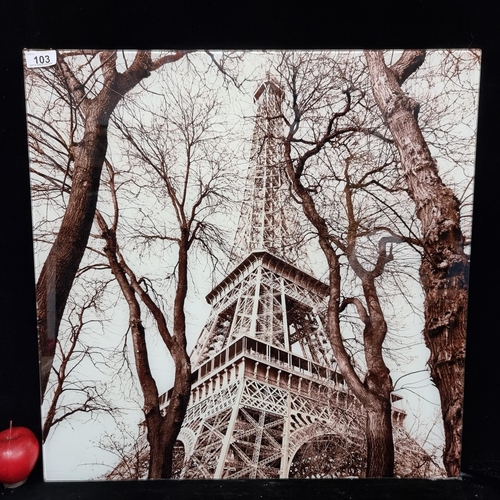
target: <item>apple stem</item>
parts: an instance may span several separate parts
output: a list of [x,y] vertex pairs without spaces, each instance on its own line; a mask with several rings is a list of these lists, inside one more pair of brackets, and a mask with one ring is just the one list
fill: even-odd
[[12,420],[10,420],[9,436],[11,439],[12,427]]

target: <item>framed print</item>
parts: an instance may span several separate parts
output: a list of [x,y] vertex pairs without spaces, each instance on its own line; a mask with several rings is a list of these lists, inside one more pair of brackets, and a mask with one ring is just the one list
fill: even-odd
[[462,439],[463,390],[479,77],[481,53],[475,49],[359,51],[123,50],[25,50],[25,74],[41,380],[45,480],[224,479],[295,479],[364,477],[433,478],[459,477]]

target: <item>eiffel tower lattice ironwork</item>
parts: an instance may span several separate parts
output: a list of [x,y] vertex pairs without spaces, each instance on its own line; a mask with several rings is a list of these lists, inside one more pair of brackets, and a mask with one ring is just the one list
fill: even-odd
[[[358,467],[352,457],[364,447],[362,407],[348,389],[338,370],[321,320],[329,287],[305,269],[297,240],[298,219],[285,183],[282,178],[280,117],[283,92],[270,77],[256,91],[257,112],[250,164],[238,229],[227,275],[206,297],[213,309],[192,353],[192,391],[189,407],[178,439],[183,445],[185,459],[180,478],[287,478],[301,467],[291,466],[298,450],[306,443],[332,435],[338,449],[349,449],[348,458],[338,465],[337,475],[355,475]],[[404,411],[394,409],[395,422],[403,421]],[[168,405],[168,392],[162,405]]]

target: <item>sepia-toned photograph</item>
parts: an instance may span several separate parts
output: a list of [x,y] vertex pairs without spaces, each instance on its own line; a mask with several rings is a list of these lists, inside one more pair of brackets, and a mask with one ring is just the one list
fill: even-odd
[[448,478],[460,475],[473,191],[481,53],[476,49],[328,51],[112,50],[25,50],[25,79],[42,405],[41,412],[45,480],[50,481],[177,479]]

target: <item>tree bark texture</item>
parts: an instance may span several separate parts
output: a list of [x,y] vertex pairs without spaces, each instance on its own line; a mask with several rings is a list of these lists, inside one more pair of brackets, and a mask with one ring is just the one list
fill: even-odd
[[[464,240],[460,225],[459,202],[450,188],[445,185],[439,175],[436,163],[432,157],[418,124],[418,103],[404,94],[400,86],[408,76],[419,67],[425,56],[424,51],[406,51],[392,69],[386,66],[381,52],[366,51],[365,55],[368,63],[372,87],[376,102],[391,133],[399,153],[410,197],[415,204],[417,216],[421,223],[423,254],[419,273],[425,296],[425,318],[424,337],[431,354],[428,362],[432,379],[439,391],[445,432],[445,448],[443,458],[448,475],[452,477],[459,475],[462,425],[462,410],[469,262],[464,250]],[[411,68],[410,72],[403,69]]]
[[191,367],[189,357],[183,348],[170,351],[175,361],[175,375],[173,392],[163,417],[157,404],[146,416],[147,436],[150,447],[150,453],[148,479],[164,479],[171,478],[172,474],[173,449],[183,422],[189,400],[191,387],[190,383]]
[[366,425],[365,429],[367,446],[367,477],[394,477],[394,446],[392,430],[392,410],[389,398],[385,397],[383,399],[375,401],[365,407],[367,411],[366,416]]
[[92,225],[97,202],[102,169],[107,147],[107,130],[110,116],[123,96],[162,64],[179,59],[184,54],[180,52],[153,62],[149,51],[139,51],[130,67],[123,74],[116,71],[116,51],[103,51],[100,55],[104,80],[103,88],[96,97],[90,99],[86,96],[84,86],[74,75],[62,55],[58,54],[57,74],[70,96],[69,100],[79,107],[84,115],[84,131],[82,141],[73,145],[74,161],[71,190],[66,210],[58,233],[43,267],[38,280],[36,294],[37,301],[39,345],[41,361],[41,385],[42,397],[46,389],[53,361],[60,323],[75,276],[86,248]]

